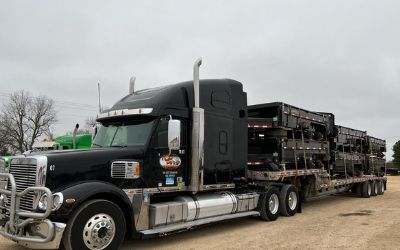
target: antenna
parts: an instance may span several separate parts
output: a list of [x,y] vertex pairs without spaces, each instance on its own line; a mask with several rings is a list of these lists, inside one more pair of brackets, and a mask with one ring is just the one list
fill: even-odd
[[101,95],[100,82],[98,82],[98,101],[99,109],[99,113],[102,113],[101,102]]

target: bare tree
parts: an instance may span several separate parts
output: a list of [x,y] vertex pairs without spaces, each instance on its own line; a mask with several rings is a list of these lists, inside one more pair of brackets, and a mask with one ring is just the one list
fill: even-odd
[[[77,135],[87,134],[91,134],[95,125],[96,125],[96,119],[93,117],[88,117],[87,119],[86,117],[85,123],[83,127],[81,125],[77,131]],[[66,135],[73,135],[73,130],[72,130],[68,132],[67,131]]]
[[97,122],[96,123],[96,118],[92,117],[88,117],[85,121],[85,129],[86,129],[90,131],[91,131],[96,124]]
[[10,137],[7,133],[4,125],[2,120],[0,118],[0,156],[3,155],[7,155],[9,150],[10,145],[9,147],[11,140],[10,142]]
[[9,146],[16,151],[23,152],[31,149],[36,139],[49,132],[49,127],[57,121],[54,106],[54,101],[51,99],[44,96],[33,97],[27,92],[23,91],[19,91],[12,94],[8,103],[6,103],[1,113],[0,118],[4,131],[9,139]]
[[[77,130],[77,134],[79,135],[86,134],[91,134],[95,125],[96,125],[96,119],[93,117],[88,117],[87,119],[86,117],[85,123],[83,127],[82,126]],[[73,133],[73,131],[72,131],[66,134],[72,135]]]

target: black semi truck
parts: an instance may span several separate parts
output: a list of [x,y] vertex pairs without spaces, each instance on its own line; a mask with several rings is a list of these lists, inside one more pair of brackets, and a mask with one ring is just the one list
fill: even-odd
[[[386,189],[385,171],[368,168],[357,160],[351,164],[341,164],[336,155],[343,152],[339,145],[343,140],[335,123],[333,114],[309,111],[281,103],[275,103],[247,106],[247,97],[240,82],[228,79],[216,80],[199,80],[200,59],[194,64],[194,80],[168,86],[138,91],[131,93],[119,101],[110,109],[100,114],[96,120],[100,124],[91,149],[59,151],[27,154],[13,158],[7,172],[3,171],[0,176],[7,184],[0,189],[1,224],[0,234],[26,247],[36,249],[56,249],[63,245],[65,249],[118,249],[125,237],[148,238],[188,230],[197,226],[240,217],[256,216],[265,221],[275,221],[280,215],[292,216],[301,211],[301,201],[314,197],[350,191],[363,197],[382,195]],[[383,159],[384,142],[371,138],[367,152],[358,149],[358,144],[352,148],[363,157],[377,156],[371,160]]]

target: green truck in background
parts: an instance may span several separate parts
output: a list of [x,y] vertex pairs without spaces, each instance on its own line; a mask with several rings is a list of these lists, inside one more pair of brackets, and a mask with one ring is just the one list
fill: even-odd
[[[83,134],[81,135],[77,135],[76,138],[76,149],[86,149],[91,148],[92,142],[92,135],[90,134]],[[58,143],[61,150],[69,149],[73,149],[73,136],[69,136],[65,135],[66,136],[61,136],[56,138],[56,142]]]
[[75,139],[76,141],[76,145],[74,148],[74,136],[66,135],[58,137],[54,140],[45,140],[34,144],[33,146],[33,150],[36,151],[62,150],[75,149],[86,149],[91,148],[92,142],[92,135],[90,134],[83,134],[79,135],[76,135]]
[[91,148],[92,144],[92,138],[93,138],[92,134],[87,133],[78,135],[79,124],[76,124],[75,128],[72,135],[67,135],[58,137],[54,140],[45,140],[41,142],[35,143],[33,146],[33,150],[36,151],[60,150],[77,149],[86,149]]

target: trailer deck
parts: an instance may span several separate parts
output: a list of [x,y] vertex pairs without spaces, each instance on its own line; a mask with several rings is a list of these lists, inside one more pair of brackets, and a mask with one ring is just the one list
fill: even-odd
[[345,185],[360,183],[367,181],[387,181],[387,177],[381,177],[373,175],[364,175],[360,177],[352,177],[335,179],[331,179],[328,172],[326,170],[316,169],[300,169],[296,170],[292,170],[272,171],[257,171],[247,170],[248,178],[252,179],[256,181],[266,181],[275,182],[277,181],[284,182],[285,178],[293,178],[308,176],[314,176],[317,178],[327,178],[329,183],[322,184],[316,188],[318,191],[325,190],[323,189],[329,190],[342,187]]

